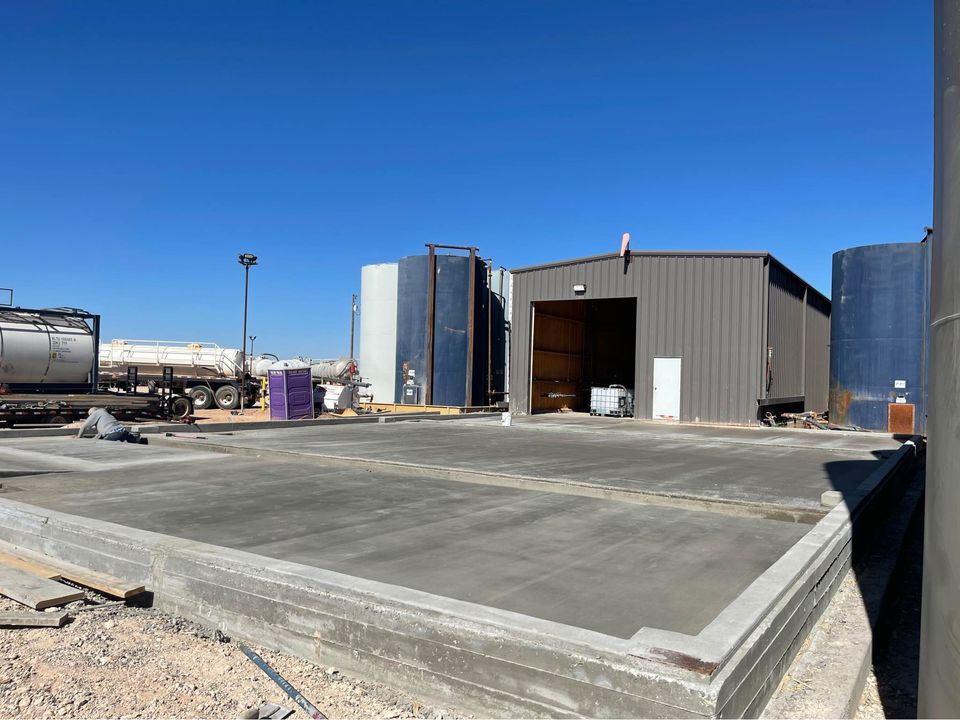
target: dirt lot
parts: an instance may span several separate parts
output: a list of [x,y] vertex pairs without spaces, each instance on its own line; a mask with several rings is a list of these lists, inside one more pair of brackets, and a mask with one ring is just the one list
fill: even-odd
[[[0,629],[0,717],[45,718],[235,718],[245,711],[272,702],[296,711],[293,718],[308,716],[242,653],[235,642],[220,642],[203,628],[152,609],[115,607],[77,613],[74,620],[62,628]],[[254,648],[265,660],[329,718],[453,718],[448,710],[437,710],[387,688],[343,676],[336,668],[322,667],[275,652]],[[18,604],[0,597],[0,611],[26,610]]]

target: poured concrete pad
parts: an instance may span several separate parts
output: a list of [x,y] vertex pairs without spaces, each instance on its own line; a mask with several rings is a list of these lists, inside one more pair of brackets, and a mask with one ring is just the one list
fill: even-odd
[[210,436],[196,444],[215,444],[233,448],[287,452],[303,456],[347,458],[554,481],[566,481],[640,492],[669,494],[700,499],[762,504],[819,511],[821,495],[826,490],[852,491],[876,466],[877,460],[893,453],[901,444],[887,435],[817,431],[793,431],[655,424],[576,416],[569,420],[547,415],[524,419],[509,428],[500,427],[495,418],[472,418],[455,422],[423,421],[365,426],[362,430],[350,426],[237,432]]
[[313,463],[283,462],[151,447],[151,463],[111,470],[121,457],[145,455],[138,446],[119,446],[104,458],[97,443],[79,444],[62,438],[31,442],[34,451],[69,454],[74,461],[104,462],[106,469],[11,479],[4,497],[58,511],[238,549],[489,606],[626,638],[646,625],[695,635],[810,528],[804,525],[502,487],[392,474],[388,469],[324,469]]

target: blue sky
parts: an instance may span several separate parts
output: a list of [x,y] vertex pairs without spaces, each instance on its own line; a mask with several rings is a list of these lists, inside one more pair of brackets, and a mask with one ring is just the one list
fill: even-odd
[[238,347],[242,327],[242,272],[235,255],[246,250],[262,257],[251,276],[250,332],[257,335],[256,349],[284,355],[336,356],[347,351],[350,293],[359,289],[360,265],[423,252],[423,242],[473,244],[508,267],[618,250],[620,233],[631,231],[633,248],[768,250],[828,294],[831,252],[860,243],[918,241],[931,218],[932,116],[931,3],[910,0],[581,2],[279,1],[29,2],[0,3],[0,286],[13,286],[21,306],[77,305],[104,315],[104,336],[209,341]]

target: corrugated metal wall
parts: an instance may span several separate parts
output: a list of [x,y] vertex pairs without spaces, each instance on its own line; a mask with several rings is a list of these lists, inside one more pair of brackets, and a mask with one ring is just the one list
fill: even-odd
[[761,396],[765,282],[764,255],[684,254],[650,254],[634,254],[626,268],[622,258],[604,256],[571,263],[514,272],[514,310],[511,346],[511,407],[518,412],[529,412],[532,303],[536,301],[575,299],[573,285],[586,284],[586,299],[637,297],[636,414],[641,418],[651,417],[653,358],[658,357],[682,357],[681,421],[740,423],[757,422],[757,399]]
[[808,291],[807,304],[805,386],[805,409],[823,412],[828,409],[829,397],[831,304],[816,293]]
[[769,266],[769,301],[767,346],[772,349],[772,373],[768,376],[767,399],[780,399],[803,398],[805,377],[804,370],[806,348],[803,333],[805,322],[805,284],[775,261],[770,261]]
[[772,349],[772,371],[768,376],[768,385],[765,397],[768,404],[804,401],[805,410],[825,411],[827,407],[829,390],[830,302],[775,260],[771,259],[768,267],[769,283],[767,347]]

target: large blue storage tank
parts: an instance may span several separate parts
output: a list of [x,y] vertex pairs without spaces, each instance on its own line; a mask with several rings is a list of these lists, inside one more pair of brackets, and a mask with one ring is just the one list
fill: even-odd
[[[465,256],[436,254],[436,295],[434,317],[432,405],[462,406],[486,404],[487,350],[487,285],[483,262]],[[427,375],[427,315],[429,279],[429,255],[401,257],[398,266],[397,319],[396,394],[398,401],[409,404],[424,404],[429,379]],[[474,322],[474,337],[471,369],[468,331],[471,314]],[[474,274],[474,302],[471,308],[469,289],[471,272]],[[470,393],[468,397],[468,376],[470,380]]]
[[927,397],[926,378],[927,330],[929,319],[928,247],[926,241],[918,243],[878,244],[847,249],[834,254],[832,271],[831,368],[829,408],[831,422],[838,425],[852,425],[872,430],[894,432],[925,432]]

